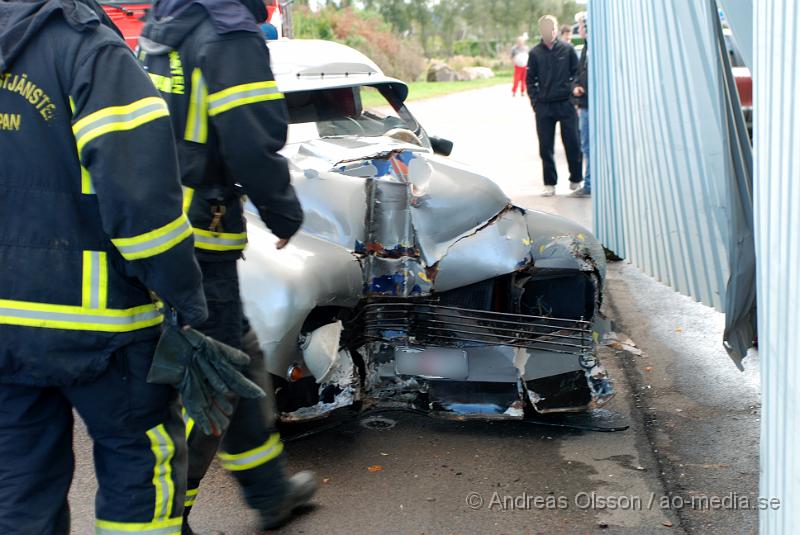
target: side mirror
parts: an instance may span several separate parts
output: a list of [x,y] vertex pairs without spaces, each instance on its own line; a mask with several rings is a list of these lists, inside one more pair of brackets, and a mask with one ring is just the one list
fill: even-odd
[[453,149],[453,142],[449,140],[435,136],[431,136],[429,139],[434,153],[444,156],[449,156]]

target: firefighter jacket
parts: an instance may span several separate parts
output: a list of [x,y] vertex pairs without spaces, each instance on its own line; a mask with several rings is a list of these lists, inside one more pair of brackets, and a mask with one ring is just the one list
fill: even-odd
[[[154,16],[145,26],[139,45],[139,58],[156,86],[168,103],[177,142],[184,196],[184,207],[194,228],[196,253],[201,260],[222,260],[239,258],[247,242],[241,195],[247,195],[270,230],[279,238],[290,238],[301,226],[303,214],[290,180],[288,162],[278,152],[286,142],[288,114],[283,95],[278,91],[270,67],[269,53],[254,18],[241,3],[228,1],[225,20],[214,16],[215,11],[200,3],[186,3],[177,13],[158,19]],[[243,14],[237,19],[235,9]],[[153,11],[159,12],[159,3]]]
[[131,342],[158,336],[161,315],[151,295],[151,290],[180,313],[184,322],[200,324],[207,314],[189,223],[183,213],[177,161],[167,106],[122,40],[85,5],[74,0],[37,0],[0,3],[0,215],[0,384],[65,385],[92,379],[104,371],[112,353]]

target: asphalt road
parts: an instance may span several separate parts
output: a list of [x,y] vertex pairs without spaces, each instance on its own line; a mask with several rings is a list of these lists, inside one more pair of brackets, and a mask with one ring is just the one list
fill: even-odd
[[[626,432],[602,433],[559,429],[516,422],[450,422],[404,413],[383,414],[396,424],[383,430],[362,427],[356,418],[316,435],[286,444],[291,470],[312,469],[324,480],[314,505],[281,533],[432,534],[513,533],[572,534],[595,533],[756,533],[757,517],[752,511],[704,510],[662,501],[671,494],[682,499],[700,495],[755,494],[757,485],[758,377],[752,368],[744,375],[736,371],[721,348],[721,315],[678,295],[621,262],[610,267],[606,312],[637,344],[643,355],[603,348],[602,356],[619,392],[609,408],[631,419],[631,428]],[[562,214],[590,226],[591,201],[569,198],[563,150],[557,150],[562,176],[556,198],[540,198],[541,174],[532,113],[526,99],[512,98],[508,87],[501,86],[415,103],[411,108],[429,132],[455,141],[454,158],[473,165],[497,181],[518,204]],[[192,518],[195,529],[219,529],[230,535],[255,535],[254,518],[239,498],[235,482],[215,464],[204,483]],[[77,470],[71,496],[75,533],[92,533],[94,483],[91,470],[91,446],[81,428],[75,439]]]

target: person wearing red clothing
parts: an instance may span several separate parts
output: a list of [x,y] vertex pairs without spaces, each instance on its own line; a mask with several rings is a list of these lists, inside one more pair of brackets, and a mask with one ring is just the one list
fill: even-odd
[[528,57],[528,48],[525,44],[526,40],[524,36],[520,36],[517,41],[516,45],[511,50],[511,56],[514,67],[514,73],[512,91],[512,96],[515,96],[519,86],[521,96],[524,96],[526,92],[526,80]]

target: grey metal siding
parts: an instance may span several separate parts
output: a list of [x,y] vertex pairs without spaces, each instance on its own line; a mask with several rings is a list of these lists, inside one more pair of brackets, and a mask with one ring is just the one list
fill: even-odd
[[730,271],[728,263],[729,222],[725,199],[730,178],[721,79],[713,22],[709,3],[689,0],[593,0],[590,4],[590,96],[594,209],[594,229],[603,244],[664,284],[711,306],[724,311],[725,293]]
[[800,28],[800,5],[794,0],[755,1],[754,18],[754,148],[755,162],[754,197],[759,319],[759,348],[762,375],[761,496],[781,498],[779,511],[761,511],[760,532],[765,535],[796,534],[800,529],[800,400],[800,361],[797,356],[800,344],[800,161],[800,66],[797,59]]

